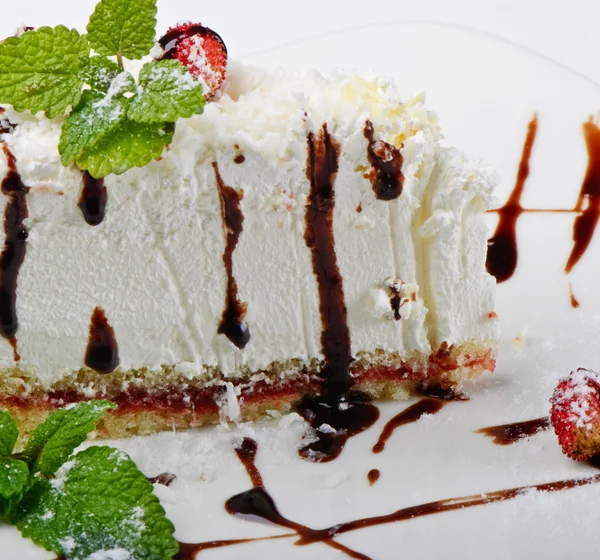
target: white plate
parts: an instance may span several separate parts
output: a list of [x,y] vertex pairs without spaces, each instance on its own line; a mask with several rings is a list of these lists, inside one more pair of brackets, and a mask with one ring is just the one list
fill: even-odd
[[[600,367],[600,291],[598,287],[600,243],[594,242],[569,279],[562,272],[571,247],[572,214],[528,214],[519,219],[519,265],[514,278],[498,287],[498,306],[503,332],[497,373],[484,376],[471,391],[471,402],[451,402],[438,414],[397,430],[383,454],[370,453],[384,423],[408,404],[402,402],[381,404],[381,418],[375,427],[350,440],[340,459],[328,464],[310,464],[299,459],[295,450],[304,427],[299,421],[283,428],[275,424],[244,426],[230,432],[217,428],[117,442],[149,476],[168,470],[179,477],[171,487],[156,489],[177,529],[177,538],[189,542],[274,535],[288,532],[277,527],[230,517],[223,508],[226,498],[251,487],[249,479],[233,452],[232,441],[247,434],[259,441],[258,466],[283,515],[317,529],[358,517],[381,514],[428,501],[595,474],[593,468],[567,460],[549,431],[505,448],[474,432],[476,428],[538,417],[548,413],[548,399],[558,378],[577,366]],[[540,124],[523,201],[524,207],[574,207],[588,159],[580,125],[600,108],[600,87],[534,54],[489,37],[456,28],[430,25],[396,24],[359,29],[292,45],[248,58],[249,62],[310,67],[345,66],[362,70],[373,69],[396,78],[404,96],[425,88],[430,106],[438,111],[448,142],[485,159],[504,177],[497,197],[503,203],[514,182],[528,121],[537,110]],[[600,485],[551,494],[529,493],[512,501],[346,533],[336,540],[372,558],[478,558],[495,559],[562,558],[597,553],[599,541]],[[344,555],[322,544],[294,547],[292,538],[204,551],[200,558],[340,558]],[[23,539],[11,528],[1,528],[2,558],[32,560],[51,557]],[[366,473],[374,467],[381,471],[381,479],[370,488]],[[572,310],[568,293],[569,280],[582,306]],[[525,340],[518,346],[513,341],[518,334]]]

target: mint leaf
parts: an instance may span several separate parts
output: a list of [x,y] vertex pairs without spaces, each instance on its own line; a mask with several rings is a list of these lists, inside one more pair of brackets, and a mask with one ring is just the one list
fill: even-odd
[[18,37],[10,37],[0,44],[0,104],[10,104],[19,112],[30,110],[33,114],[44,110],[49,119],[63,114],[70,105],[74,106],[79,102],[83,83],[79,75],[87,62],[90,50],[86,39],[75,30],[70,30],[62,25],[55,28],[42,27],[34,31],[29,31]]
[[119,60],[123,57],[133,60],[139,59],[149,53],[154,44],[156,20],[156,0],[101,0],[97,5],[87,27],[89,41],[92,48],[99,54],[105,56],[116,56]]
[[16,508],[12,518],[23,535],[49,550],[74,560],[83,560],[99,550],[123,549],[129,552],[132,559],[161,560],[172,558],[178,552],[178,545],[173,536],[174,529],[158,500],[152,492],[153,488],[129,457],[123,452],[107,447],[91,447],[78,454],[57,473],[57,478],[51,481],[42,480],[37,483]]
[[111,60],[107,58],[99,56],[90,57],[88,64],[83,69],[80,75],[83,82],[87,84],[93,89],[102,92],[107,92],[112,82],[122,72],[117,64]]
[[0,411],[0,456],[10,455],[12,452],[19,435],[17,426],[14,420],[7,411]]
[[72,453],[87,437],[88,433],[94,430],[97,422],[103,417],[106,410],[117,406],[110,402],[98,400],[78,403],[50,413],[46,420],[32,432],[23,455],[32,463],[32,472],[39,472],[46,476],[53,475]]
[[6,520],[14,506],[21,500],[30,480],[30,473],[27,464],[23,461],[10,458],[0,459],[0,520]]
[[101,178],[111,173],[118,174],[122,173],[133,167],[142,167],[146,165],[152,160],[161,156],[165,146],[172,141],[174,126],[168,123],[156,124],[143,124],[128,120],[122,120],[116,129],[89,148],[87,148],[74,159],[80,169],[86,170],[95,178]]
[[177,60],[161,60],[145,64],[140,71],[138,93],[131,101],[128,113],[129,118],[138,122],[148,123],[174,122],[179,118],[187,118],[193,115],[202,113],[205,104],[205,100],[201,83],[195,79],[185,66]]
[[93,148],[94,144],[102,139],[117,128],[126,115],[126,110],[125,100],[100,94],[88,90],[83,93],[82,101],[64,123],[62,127],[59,148],[62,163],[66,166],[73,162],[87,148]]

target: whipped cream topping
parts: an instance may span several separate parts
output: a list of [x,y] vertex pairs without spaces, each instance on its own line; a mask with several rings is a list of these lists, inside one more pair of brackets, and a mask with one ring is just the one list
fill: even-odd
[[[19,365],[45,386],[83,367],[92,312],[100,306],[116,335],[121,369],[157,370],[172,364],[188,377],[211,376],[217,369],[229,380],[276,363],[297,360],[304,363],[322,359],[318,287],[304,234],[306,204],[310,186],[307,177],[307,135],[319,132],[324,123],[340,146],[333,224],[337,262],[341,274],[353,356],[382,350],[403,356],[434,351],[442,344],[497,339],[497,323],[487,316],[494,308],[495,280],[485,272],[486,232],[482,212],[489,207],[496,176],[490,169],[454,150],[439,148],[440,132],[436,117],[425,108],[422,93],[402,103],[392,81],[375,76],[362,77],[340,71],[299,73],[285,70],[264,70],[232,63],[224,87],[202,114],[179,122],[172,144],[159,161],[105,180],[108,196],[105,221],[96,226],[87,225],[78,206],[83,184],[81,171],[61,165],[57,147],[62,121],[7,112],[16,129],[2,137],[14,155],[24,184],[30,187],[27,252],[18,277],[17,297]],[[245,319],[253,336],[242,350],[218,332],[226,299],[227,276],[222,258],[226,238],[213,162],[217,163],[223,183],[239,192],[244,225],[231,260],[240,300],[248,305]],[[393,200],[377,200],[370,179],[365,121],[371,121],[375,139],[400,148],[404,181],[401,195]],[[376,290],[383,290],[390,310],[388,278],[413,289],[401,322],[373,310],[382,301]],[[11,344],[0,338],[0,367],[15,366]],[[0,178],[7,172],[7,162],[0,154]]]

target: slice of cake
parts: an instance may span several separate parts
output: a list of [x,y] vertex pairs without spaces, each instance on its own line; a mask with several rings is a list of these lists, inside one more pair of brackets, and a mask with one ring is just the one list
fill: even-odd
[[[212,95],[202,114],[179,120],[163,154],[145,166],[103,177],[91,156],[86,173],[73,164],[64,167],[59,149],[65,118],[18,112],[5,102],[0,159],[4,213],[0,265],[0,406],[20,418],[25,429],[50,409],[85,399],[107,398],[120,406],[104,424],[104,434],[118,436],[189,427],[219,420],[219,412],[234,420],[255,418],[270,410],[286,411],[310,395],[360,393],[363,398],[404,398],[416,389],[450,390],[494,367],[498,324],[494,308],[495,281],[485,270],[487,229],[482,214],[489,207],[496,174],[458,151],[441,147],[438,123],[420,95],[402,103],[391,80],[338,71],[329,73],[267,70],[229,63],[226,79],[205,70],[210,51],[221,40],[204,28],[190,26],[163,39],[157,58],[190,62],[202,71],[192,73]],[[120,73],[93,108],[99,113],[110,95],[131,95]],[[107,154],[118,133],[109,131],[104,138]],[[186,39],[185,57],[175,49]],[[132,146],[117,145],[120,154]]]

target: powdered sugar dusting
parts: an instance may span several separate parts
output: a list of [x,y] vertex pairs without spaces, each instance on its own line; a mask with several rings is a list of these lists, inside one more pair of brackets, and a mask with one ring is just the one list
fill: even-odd
[[146,529],[146,525],[143,521],[144,513],[144,508],[138,506],[133,509],[132,515],[128,519],[124,521],[124,525],[126,525],[128,529],[132,530],[138,534],[140,534]]
[[73,537],[69,536],[66,537],[60,541],[60,544],[63,550],[68,553],[74,550],[77,545],[77,544]]
[[205,91],[213,91],[220,83],[222,79],[221,73],[214,70],[208,60],[206,54],[204,47],[204,38],[200,36],[196,35],[191,38],[191,44],[189,48],[189,55],[188,60],[193,72],[201,82]]
[[54,478],[50,482],[51,486],[57,491],[62,492],[64,485],[69,474],[76,464],[76,459],[71,459],[63,464],[56,473]]
[[[181,69],[174,69],[156,65],[151,68],[149,76],[149,83],[170,83],[176,91],[188,91],[198,87],[198,80],[187,71],[181,71]],[[138,92],[143,94],[144,88],[140,85]]]
[[111,550],[104,550],[98,551],[89,556],[87,560],[131,560],[131,554],[127,550],[123,549],[113,549]]
[[95,102],[92,106],[94,111],[103,111],[110,108],[110,112],[103,114],[103,118],[112,121],[118,120],[123,114],[123,108],[121,104],[116,104],[111,108],[112,103],[114,99],[125,91],[130,84],[132,84],[132,76],[127,72],[120,72],[112,81],[106,95]]

